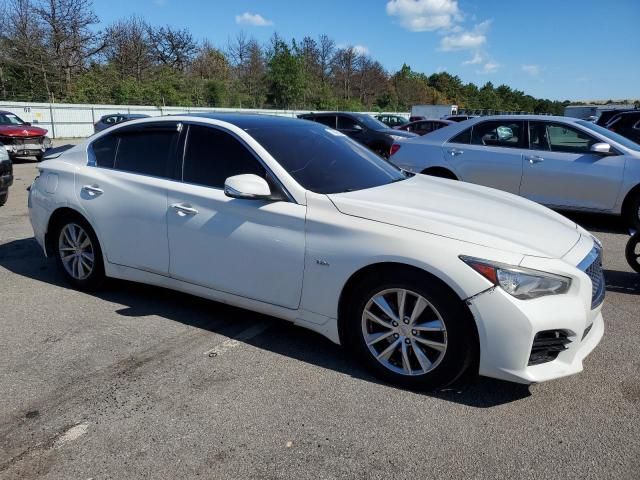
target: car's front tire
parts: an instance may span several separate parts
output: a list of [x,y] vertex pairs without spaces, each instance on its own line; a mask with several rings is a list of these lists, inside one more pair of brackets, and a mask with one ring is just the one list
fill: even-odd
[[627,207],[626,212],[626,220],[629,226],[636,230],[640,230],[640,191],[636,191],[633,196],[630,200]]
[[2,206],[7,202],[8,198],[8,190],[6,190],[1,192],[0,193],[0,206]]
[[410,271],[382,277],[374,276],[367,279],[356,288],[345,311],[345,343],[372,373],[383,380],[406,388],[422,390],[445,386],[452,383],[462,376],[474,360],[477,342],[470,315],[463,303],[455,294],[437,281],[425,275]]
[[58,221],[53,231],[52,246],[55,250],[55,255],[58,265],[68,281],[76,288],[82,290],[94,290],[102,284],[105,278],[104,267],[101,249],[97,237],[88,222],[79,215],[67,215]]

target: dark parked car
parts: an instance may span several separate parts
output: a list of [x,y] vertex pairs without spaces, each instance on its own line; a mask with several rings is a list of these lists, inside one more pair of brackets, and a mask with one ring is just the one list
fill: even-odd
[[94,132],[96,133],[105,130],[105,129],[117,124],[136,119],[144,118],[148,118],[150,115],[140,114],[123,114],[120,113],[116,114],[112,114],[103,116],[99,121],[94,124]]
[[407,124],[397,128],[399,130],[415,133],[421,136],[431,132],[455,123],[455,122],[449,120],[435,119],[427,119],[413,122]]
[[0,111],[0,144],[3,144],[11,158],[27,156],[34,156],[38,161],[42,160],[44,154],[51,146],[51,142],[50,138],[46,136],[47,130],[36,126],[32,126],[30,122],[26,122],[12,112],[4,111]]
[[389,127],[394,128],[398,128],[410,122],[404,117],[397,115],[382,114],[380,115],[376,115],[375,118],[383,123]]
[[625,137],[630,139],[636,143],[640,143],[640,110],[634,110],[617,114],[606,124],[606,128]]
[[472,118],[476,118],[478,116],[472,115],[450,115],[443,118],[443,119],[455,122],[461,122]]
[[6,203],[8,196],[8,188],[13,184],[13,168],[11,160],[5,147],[0,142],[0,207]]
[[612,109],[610,110],[605,110],[600,113],[595,122],[596,124],[601,126],[606,127],[607,125],[612,119],[614,117],[621,113],[639,111],[635,109]]
[[384,158],[389,158],[391,145],[397,140],[405,138],[416,137],[417,135],[412,133],[390,128],[378,120],[366,114],[345,112],[332,112],[330,113],[315,113],[299,115],[298,117],[302,119],[314,121],[335,129],[364,145]]

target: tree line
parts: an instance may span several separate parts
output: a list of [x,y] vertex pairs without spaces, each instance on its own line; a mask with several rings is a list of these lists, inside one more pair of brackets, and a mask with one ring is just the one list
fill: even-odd
[[561,114],[567,103],[536,98],[506,85],[494,86],[490,81],[479,87],[446,72],[427,74],[414,71],[406,64],[398,72],[387,72],[380,62],[354,46],[341,46],[326,35],[287,40],[275,33],[268,42],[261,43],[241,31],[223,47],[195,39],[188,29],[171,26],[155,26],[135,15],[102,27],[90,0],[0,0],[0,100],[82,103],[335,110],[370,111],[408,111],[413,104],[456,104],[463,108]]

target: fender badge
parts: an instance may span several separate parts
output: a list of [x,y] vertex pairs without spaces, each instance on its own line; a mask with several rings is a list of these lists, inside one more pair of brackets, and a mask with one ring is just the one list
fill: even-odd
[[316,264],[323,266],[328,266],[331,264],[325,260],[320,259],[316,259]]

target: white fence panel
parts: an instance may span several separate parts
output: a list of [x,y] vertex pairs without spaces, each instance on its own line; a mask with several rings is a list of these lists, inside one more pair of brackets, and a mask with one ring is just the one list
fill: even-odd
[[[94,132],[93,125],[104,115],[120,113],[128,113],[145,114],[150,116],[173,115],[183,113],[208,112],[227,113],[253,113],[295,117],[300,114],[309,113],[309,110],[290,110],[223,108],[186,107],[166,107],[123,105],[56,104],[17,102],[0,102],[0,110],[10,111],[25,120],[48,130],[48,135],[53,138],[81,138],[90,136]],[[409,112],[382,112],[409,117]],[[363,112],[373,115],[380,112]]]

